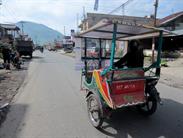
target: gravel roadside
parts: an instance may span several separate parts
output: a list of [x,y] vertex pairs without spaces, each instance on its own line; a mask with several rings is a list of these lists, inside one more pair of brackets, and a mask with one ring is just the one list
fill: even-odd
[[[0,107],[8,103],[9,104],[17,93],[26,76],[28,67],[29,65],[29,60],[27,59],[25,59],[24,64],[23,64],[21,69],[19,70],[16,69],[12,67],[12,69],[11,70],[7,70],[1,69],[0,72]],[[0,108],[0,124],[2,123],[5,118],[8,108],[6,107],[4,108]]]
[[183,58],[181,58],[171,61],[168,62],[168,67],[162,67],[161,70],[161,77],[160,82],[170,86],[178,88],[183,89]]

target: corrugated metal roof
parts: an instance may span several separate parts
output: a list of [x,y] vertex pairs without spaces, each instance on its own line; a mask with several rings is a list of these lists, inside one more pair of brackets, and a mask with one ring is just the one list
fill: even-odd
[[[115,20],[110,20],[104,19],[102,20],[94,26],[89,29],[85,31],[80,33],[79,36],[84,37],[99,38],[108,39],[112,39],[113,29],[113,23],[117,23],[118,24],[117,31],[117,39],[125,38],[134,36],[139,35],[149,34],[157,32],[164,29],[160,29],[153,27],[145,25],[138,24],[134,22],[126,22]],[[164,30],[164,31],[169,33],[169,31]]]
[[183,11],[173,14],[170,15],[164,18],[159,20],[159,24],[160,26],[175,19],[183,15]]
[[120,15],[107,14],[95,13],[87,13],[87,18],[90,18],[95,17],[93,18],[98,17],[100,17],[98,21],[95,22],[97,22],[103,19],[107,19],[112,20],[116,19],[117,20],[133,21],[141,24],[152,25],[153,25],[154,21],[154,19],[152,18],[144,17],[130,16],[122,15],[124,16]]
[[20,30],[19,27],[18,27],[14,24],[0,24],[0,27],[3,28],[7,29],[8,30]]
[[183,29],[179,30],[173,31],[172,32],[178,36],[183,35]]

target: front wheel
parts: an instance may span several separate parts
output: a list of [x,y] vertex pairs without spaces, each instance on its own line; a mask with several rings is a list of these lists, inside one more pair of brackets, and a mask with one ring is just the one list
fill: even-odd
[[149,116],[155,113],[157,109],[157,101],[158,103],[156,96],[157,92],[156,88],[154,88],[148,93],[147,94],[147,98],[146,103],[142,104],[143,105],[138,105],[137,107],[140,113],[141,113],[146,116]]
[[91,94],[87,99],[87,105],[88,115],[91,123],[94,127],[99,128],[100,128],[103,123],[103,114],[102,105],[99,98],[93,94]]

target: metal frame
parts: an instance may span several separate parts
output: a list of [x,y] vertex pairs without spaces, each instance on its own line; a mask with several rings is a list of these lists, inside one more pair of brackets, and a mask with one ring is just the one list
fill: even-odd
[[[148,67],[138,68],[131,68],[123,69],[125,68],[115,69],[113,65],[114,63],[114,59],[118,59],[120,58],[115,58],[115,54],[116,42],[117,40],[122,41],[128,41],[128,37],[129,37],[129,39],[134,37],[134,35],[132,35],[128,34],[130,35],[127,37],[124,39],[117,38],[117,34],[119,33],[117,30],[118,26],[118,22],[112,22],[113,26],[112,37],[111,39],[99,38],[86,37],[82,37],[82,35],[80,35],[77,37],[84,38],[84,57],[82,57],[83,62],[84,60],[85,67],[82,74],[86,76],[88,72],[87,63],[88,60],[98,60],[99,62],[98,66],[100,70],[102,67],[102,61],[108,59],[110,59],[110,66],[107,68],[102,70],[101,74],[102,76],[107,74],[107,73],[112,71],[113,72],[117,70],[137,70],[141,69],[145,71],[146,72],[153,68],[157,70],[154,72],[154,76],[147,76],[139,78],[133,78],[136,79],[149,79],[153,78],[159,79],[160,75],[161,57],[161,52],[163,40],[163,34],[164,30],[162,30],[152,27],[147,27],[155,30],[154,31],[154,32],[152,31],[149,32],[145,34],[146,33],[139,34],[142,35],[143,35],[142,39],[143,37],[144,39],[144,35],[150,36],[149,35],[151,32],[152,34],[156,33],[156,37],[157,36],[159,31],[159,36],[158,52],[157,61],[153,63]],[[95,39],[99,40],[99,46],[100,50],[99,53],[99,57],[87,57],[87,39]],[[102,40],[112,40],[111,54],[110,58],[103,57],[102,54]],[[93,26],[94,30],[90,29],[87,31],[80,34],[84,34],[91,31],[96,31],[96,28],[94,27]],[[110,76],[112,77],[108,80],[107,81],[108,83],[112,83],[113,79],[113,76]],[[103,31],[105,34],[106,32],[106,30]],[[87,84],[87,82],[83,82],[86,84]],[[100,32],[102,32],[102,31],[101,29]],[[136,36],[138,36],[139,35],[135,35]],[[89,82],[88,85],[90,85]],[[145,27],[147,26],[142,26]],[[97,29],[99,28],[98,26]],[[105,24],[104,26],[106,26]],[[138,26],[139,28],[139,25]]]
[[[126,37],[121,39],[122,38],[117,37],[118,31],[118,25],[120,25],[121,24],[115,21],[112,21],[110,25],[112,24],[113,26],[112,37],[111,39],[87,37],[87,35],[83,37],[81,35],[91,31],[95,31],[101,27],[104,27],[110,24],[108,23],[103,25],[103,26],[99,25],[90,29],[85,32],[81,33],[80,38],[84,38],[84,57],[81,58],[84,62],[85,66],[82,73],[81,80],[82,80],[81,84],[81,90],[86,90],[86,94],[88,95],[92,93],[93,93],[97,94],[102,102],[109,107],[113,109],[117,109],[118,108],[113,102],[111,95],[112,90],[111,85],[114,81],[124,81],[151,80],[158,80],[160,76],[161,52],[163,40],[163,30],[160,30],[153,27],[148,27],[148,29],[151,28],[152,30],[145,34],[146,33],[141,33],[140,35],[143,35],[143,39],[146,34],[149,36],[150,34],[157,33],[155,34],[160,36],[159,37],[158,52],[157,61],[153,63],[148,67],[136,68],[123,68],[115,69],[114,66],[114,60],[120,58],[115,58],[116,40],[128,41],[128,38],[132,38],[139,35],[134,35],[133,35],[129,33],[124,33],[126,35],[130,35]],[[137,71],[141,70],[143,73],[153,68],[156,69],[155,73],[153,74],[154,76],[143,76],[138,75],[133,77],[125,78],[119,79],[121,80],[115,80],[115,71],[138,70]],[[99,40],[99,48],[100,48],[98,57],[87,57],[87,48],[88,46],[87,39],[95,39]],[[111,53],[110,58],[103,57],[102,54],[102,40],[112,40],[112,42]],[[90,60],[98,60],[99,62],[98,66],[100,70],[94,70],[90,72],[89,73],[87,65],[88,66],[87,62]],[[102,60],[107,60],[105,59],[110,59],[110,66],[107,68],[101,69],[102,67]],[[100,32],[109,33],[111,33],[111,31],[109,32],[104,29],[104,31],[100,29]],[[136,105],[141,103],[133,103],[130,105]],[[128,105],[121,105],[121,107],[126,106],[130,106]],[[107,74],[108,73],[111,75],[107,76]],[[123,34],[123,32],[120,32],[120,34]],[[82,79],[84,75],[85,79]],[[82,86],[84,84],[85,87]],[[126,25],[129,26],[129,24]],[[138,27],[140,27],[139,24]],[[154,32],[151,31],[154,30]],[[104,87],[105,89],[102,88]]]

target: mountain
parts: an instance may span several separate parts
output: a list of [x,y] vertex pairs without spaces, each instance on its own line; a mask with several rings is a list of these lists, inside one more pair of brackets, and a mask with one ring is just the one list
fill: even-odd
[[37,43],[41,45],[44,44],[49,43],[53,43],[55,39],[63,39],[63,34],[53,29],[52,29],[45,25],[32,22],[26,21],[21,21],[16,24],[19,28],[22,28],[22,24],[23,25],[23,29],[25,33],[26,34],[27,34],[33,39],[34,43]]

